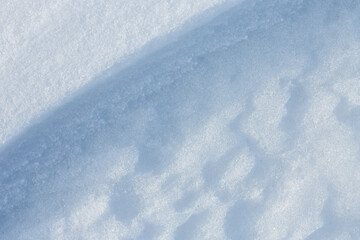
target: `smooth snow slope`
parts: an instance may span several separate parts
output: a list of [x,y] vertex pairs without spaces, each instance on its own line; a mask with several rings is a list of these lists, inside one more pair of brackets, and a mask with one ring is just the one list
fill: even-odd
[[[12,0],[2,0],[0,6],[0,147],[33,123],[35,119],[46,111],[61,104],[66,97],[71,96],[80,88],[93,80],[95,75],[117,63],[126,63],[131,55],[137,52],[152,40],[178,30],[187,21],[189,26],[194,25],[195,17],[210,9],[213,14],[225,7],[230,7],[236,0],[178,0],[174,1],[164,0],[142,0],[72,1],[68,0],[52,1],[32,0],[28,1]],[[197,22],[203,18],[196,18]]]
[[102,73],[108,78],[90,87],[20,135],[0,153],[0,239],[312,239],[360,239],[360,164],[359,160],[360,100],[360,2],[351,0],[295,1],[290,0],[264,1],[258,0],[241,3],[202,26],[182,36],[176,41],[116,73]]

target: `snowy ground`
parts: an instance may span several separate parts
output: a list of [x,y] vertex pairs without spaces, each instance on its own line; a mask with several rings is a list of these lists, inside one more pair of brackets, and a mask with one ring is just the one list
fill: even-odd
[[28,2],[8,1],[0,7],[0,55],[0,239],[245,239],[360,239],[360,2],[349,0],[252,0],[236,1],[214,0],[193,1],[139,0],[108,1],[104,4],[89,1],[75,4],[70,1],[47,2],[33,0]]

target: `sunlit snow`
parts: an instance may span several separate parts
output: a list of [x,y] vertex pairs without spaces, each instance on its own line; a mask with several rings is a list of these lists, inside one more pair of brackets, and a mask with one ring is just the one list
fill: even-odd
[[360,2],[355,0],[251,0],[155,1],[135,0],[74,3],[70,1],[47,2],[32,0],[28,1],[6,1],[0,8],[0,78],[0,239],[10,240],[85,239],[260,239],[360,239]]

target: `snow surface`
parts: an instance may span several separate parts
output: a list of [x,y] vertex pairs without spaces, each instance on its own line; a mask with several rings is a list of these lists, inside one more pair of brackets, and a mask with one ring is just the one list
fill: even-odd
[[360,1],[313,0],[177,1],[111,1],[107,3],[37,2],[33,0],[28,2],[10,1],[1,6],[1,60],[0,124],[2,148],[0,155],[0,239],[318,239],[360,239]]
[[152,40],[175,31],[185,23],[189,25],[213,14],[229,7],[240,0],[178,0],[174,1],[164,0],[140,0],[74,1],[68,0],[54,1],[32,0],[26,2],[19,0],[2,0],[0,7],[0,30],[1,34],[0,43],[0,118],[0,146],[16,135],[33,122],[37,117],[55,106],[59,106],[66,97],[72,96],[76,91],[94,79],[94,75],[99,74],[116,63],[124,65],[129,59],[129,55],[136,53]]

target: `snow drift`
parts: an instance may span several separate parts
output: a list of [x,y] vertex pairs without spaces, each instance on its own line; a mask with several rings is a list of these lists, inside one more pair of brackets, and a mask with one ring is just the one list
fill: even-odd
[[[360,165],[359,161],[360,99],[360,7],[358,1],[258,1],[241,2],[200,26],[177,37],[174,41],[139,59],[127,67],[105,71],[96,83],[87,87],[7,143],[0,154],[0,233],[3,239],[360,239]],[[67,74],[64,68],[56,72]]]

